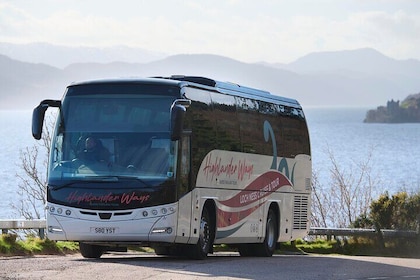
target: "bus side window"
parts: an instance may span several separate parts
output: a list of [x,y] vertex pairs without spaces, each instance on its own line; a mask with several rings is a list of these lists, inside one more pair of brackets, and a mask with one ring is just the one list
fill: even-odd
[[181,159],[180,166],[180,182],[178,195],[181,197],[193,188],[190,183],[191,159],[190,154],[191,156],[190,149],[191,151],[190,140],[190,134],[186,135],[183,135],[181,139],[181,154],[180,161]]

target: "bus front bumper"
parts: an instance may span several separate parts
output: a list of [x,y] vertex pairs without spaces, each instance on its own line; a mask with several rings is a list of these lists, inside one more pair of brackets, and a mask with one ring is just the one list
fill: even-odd
[[92,215],[92,218],[74,217],[74,215],[70,217],[49,212],[47,214],[47,237],[51,240],[76,241],[86,241],[127,242],[151,243],[156,242],[174,242],[176,233],[176,212],[175,208],[171,206],[165,214],[145,216],[145,210],[136,210],[141,212],[140,216],[135,213],[122,219],[113,213],[111,213],[111,218],[106,220],[102,220],[98,217]]

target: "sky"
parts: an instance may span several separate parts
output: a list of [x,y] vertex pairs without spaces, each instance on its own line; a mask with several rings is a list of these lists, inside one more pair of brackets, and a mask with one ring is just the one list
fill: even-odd
[[420,59],[420,0],[252,0],[149,0],[121,0],[115,1],[93,0],[0,0],[0,42],[17,43],[43,42],[65,46],[111,47],[121,45],[149,50],[168,55],[183,54],[215,54],[225,56],[245,62],[289,63],[309,53],[315,52],[349,50],[361,48],[373,48],[388,56],[397,59]]

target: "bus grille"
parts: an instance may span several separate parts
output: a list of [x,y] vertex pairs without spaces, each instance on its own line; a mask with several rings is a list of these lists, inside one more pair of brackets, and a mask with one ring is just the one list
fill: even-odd
[[296,230],[303,229],[307,229],[308,215],[308,196],[295,196],[294,198],[293,213],[293,229],[298,229]]

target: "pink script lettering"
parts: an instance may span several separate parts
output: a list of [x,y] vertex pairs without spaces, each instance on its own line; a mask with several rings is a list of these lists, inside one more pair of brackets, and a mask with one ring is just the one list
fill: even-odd
[[227,162],[222,162],[222,159],[217,156],[213,162],[211,153],[206,159],[205,165],[203,169],[207,180],[213,180],[215,176],[219,176],[223,175],[227,177],[227,178],[231,178],[231,176],[236,175],[238,180],[243,180],[247,174],[249,179],[253,172],[253,165],[246,162],[246,159],[235,162],[233,161],[233,157]]

